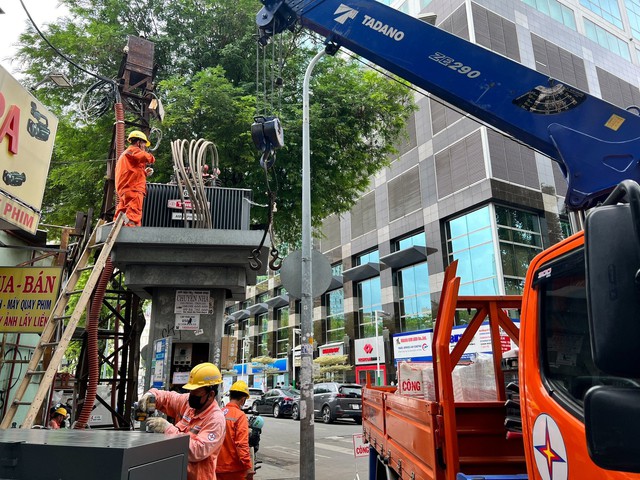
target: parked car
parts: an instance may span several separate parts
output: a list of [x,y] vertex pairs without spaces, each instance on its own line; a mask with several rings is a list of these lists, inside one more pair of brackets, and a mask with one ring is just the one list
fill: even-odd
[[[357,384],[345,384],[333,382],[315,384],[313,397],[314,409],[314,416],[322,419],[325,424],[331,423],[338,418],[351,418],[358,424],[362,424],[362,386]],[[291,415],[294,420],[299,420],[299,398],[293,402]]]
[[[250,395],[242,408],[245,412],[251,410],[252,406],[255,401],[261,397],[264,392],[259,388],[251,388],[250,386],[249,391]],[[222,395],[220,402],[220,408],[224,407],[229,401],[229,390]]]
[[277,388],[269,390],[253,402],[252,407],[253,410],[260,414],[273,414],[274,417],[278,418],[285,415],[291,415],[291,408],[295,399],[299,397],[299,391],[292,388]]

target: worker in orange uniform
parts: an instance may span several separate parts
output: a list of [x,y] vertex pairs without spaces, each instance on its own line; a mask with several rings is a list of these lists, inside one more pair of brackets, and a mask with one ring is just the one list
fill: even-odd
[[226,422],[226,430],[224,442],[218,458],[216,472],[217,480],[252,480],[255,472],[252,465],[249,447],[249,427],[247,418],[242,408],[250,394],[247,384],[240,379],[232,385],[229,391],[229,401],[223,409]]
[[60,429],[67,415],[66,409],[62,407],[58,407],[51,415],[51,419],[48,425],[50,429]]
[[175,419],[177,423],[173,425],[162,417],[150,417],[147,421],[147,429],[156,433],[175,434],[190,434],[187,474],[187,480],[216,480],[216,462],[225,437],[225,418],[216,401],[218,386],[222,381],[222,376],[218,368],[211,363],[203,363],[194,367],[190,373],[188,383],[183,386],[189,393],[181,394],[177,392],[151,389],[141,397],[138,403],[138,409],[146,412],[150,396],[155,396],[155,405],[157,410]]
[[116,219],[120,213],[125,213],[127,217],[126,226],[141,226],[143,201],[146,194],[146,178],[152,174],[153,170],[149,165],[155,163],[155,157],[145,150],[151,145],[143,132],[136,130],[129,132],[128,139],[130,145],[120,156],[117,162],[115,172],[115,184],[119,202],[115,214]]

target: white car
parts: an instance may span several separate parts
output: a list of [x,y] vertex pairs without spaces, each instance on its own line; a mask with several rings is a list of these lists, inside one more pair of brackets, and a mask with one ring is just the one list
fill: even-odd
[[[256,400],[262,397],[263,391],[259,388],[249,388],[250,397],[246,401],[243,407],[243,411],[249,411]],[[219,403],[221,408],[225,406],[229,401],[229,390],[223,394]]]

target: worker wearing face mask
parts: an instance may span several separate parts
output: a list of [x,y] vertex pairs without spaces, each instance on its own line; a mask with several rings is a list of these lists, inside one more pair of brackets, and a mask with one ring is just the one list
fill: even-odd
[[217,403],[216,398],[218,391],[218,386],[222,381],[222,376],[218,368],[211,363],[203,363],[196,366],[191,370],[188,382],[182,387],[190,392],[182,394],[176,392],[151,389],[141,397],[138,403],[140,410],[146,411],[150,396],[155,396],[157,410],[175,419],[175,426],[168,422],[164,417],[150,417],[147,421],[147,428],[153,432],[169,434],[186,434],[190,435],[187,475],[188,480],[215,480],[216,461],[225,437],[225,417]]

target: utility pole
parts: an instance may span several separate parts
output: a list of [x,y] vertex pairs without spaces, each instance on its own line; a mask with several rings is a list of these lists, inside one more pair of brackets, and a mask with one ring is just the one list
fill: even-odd
[[300,410],[300,480],[315,480],[315,457],[313,399],[313,324],[312,267],[310,172],[309,108],[309,86],[312,69],[324,54],[324,50],[317,53],[308,66],[305,74],[303,86],[303,125],[302,192],[302,260],[301,275],[302,279],[301,320],[301,333]]

